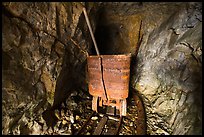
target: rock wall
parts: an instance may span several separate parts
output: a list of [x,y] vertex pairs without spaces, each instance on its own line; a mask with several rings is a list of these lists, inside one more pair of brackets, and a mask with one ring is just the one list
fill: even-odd
[[163,21],[161,25],[157,27],[150,33],[146,33],[142,42],[140,48],[137,58],[137,62],[135,76],[136,76],[135,81],[132,82],[136,89],[143,95],[146,108],[148,129],[150,134],[201,134],[202,128],[202,88],[202,48],[202,8],[201,3],[187,3],[178,8],[168,19]]
[[[2,134],[19,134],[19,129],[25,126],[27,122],[19,123],[23,119],[27,121],[35,120],[41,115],[43,111],[50,108],[54,105],[58,105],[62,100],[68,96],[71,90],[75,90],[79,87],[86,88],[85,71],[85,64],[88,49],[90,46],[90,39],[85,22],[82,15],[82,9],[80,8],[78,3],[70,2],[63,3],[51,2],[52,3],[40,2],[33,3],[27,2],[4,2],[2,5],[2,83],[2,107],[3,111],[2,120],[3,125]],[[91,7],[91,3],[87,10],[88,15]]]

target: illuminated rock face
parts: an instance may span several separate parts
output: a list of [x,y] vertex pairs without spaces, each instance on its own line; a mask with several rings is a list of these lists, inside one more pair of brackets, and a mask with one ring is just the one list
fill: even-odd
[[[170,129],[168,133],[175,134],[201,134],[201,127],[200,129],[202,119],[201,96],[202,86],[201,82],[202,66],[202,18],[201,20],[202,14],[198,7],[193,10],[194,4],[182,7],[172,15],[158,27],[146,36],[147,40],[142,43],[141,48],[137,57],[137,73],[138,77],[134,80],[135,87],[144,97],[146,104],[147,113],[149,113],[147,117],[150,129],[157,133],[163,131],[164,133]],[[156,127],[152,125],[157,125]],[[193,125],[195,126],[188,126]]]
[[[202,108],[201,97],[202,86],[201,82],[202,66],[202,8],[201,3],[173,3],[157,2],[159,3],[115,2],[105,3],[87,3],[87,10],[101,54],[115,54],[132,53],[131,76],[131,86],[137,90],[143,97],[147,114],[147,120],[148,134],[201,134],[202,130]],[[38,117],[39,121],[43,122],[41,115],[47,108],[51,108],[52,105],[57,106],[70,95],[70,91],[77,90],[82,90],[87,92],[86,67],[86,59],[87,53],[91,54],[95,54],[94,47],[82,12],[77,3],[68,3],[64,2],[60,3],[27,3],[3,3],[2,22],[2,106],[3,112],[2,119],[3,126],[2,133],[5,134],[41,134],[37,123],[35,121],[35,130],[31,131],[29,125],[32,120]],[[139,30],[143,37],[137,57],[135,57],[135,50],[138,45]],[[142,25],[140,31],[140,24],[142,19]]]

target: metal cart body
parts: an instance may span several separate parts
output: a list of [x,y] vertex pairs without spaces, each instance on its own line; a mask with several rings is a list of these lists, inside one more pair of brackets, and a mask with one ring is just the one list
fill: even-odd
[[129,54],[124,54],[122,55],[112,55],[88,56],[87,61],[88,69],[88,73],[89,85],[88,83],[89,93],[93,96],[92,105],[92,109],[97,112],[97,107],[100,106],[102,107],[103,105],[110,106],[114,106],[119,110],[120,114],[121,115],[126,116],[126,105],[127,107],[126,98],[128,97],[129,91],[129,87],[130,67],[130,63],[131,55]]

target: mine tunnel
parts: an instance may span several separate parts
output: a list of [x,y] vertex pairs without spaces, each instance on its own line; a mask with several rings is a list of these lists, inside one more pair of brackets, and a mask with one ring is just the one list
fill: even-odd
[[[114,134],[123,135],[202,135],[202,2],[196,2],[79,2],[2,2],[2,134],[7,135],[92,135],[97,134],[110,135]],[[128,91],[127,104],[125,110],[127,111],[125,116],[119,116],[120,111],[110,106],[98,106],[98,112],[93,111],[93,97],[90,93],[89,88],[90,81],[88,72],[87,57],[97,55],[91,35],[82,8],[85,7],[97,45],[101,55],[117,55],[130,54],[131,58],[129,71]],[[85,127],[84,125],[88,119],[91,121]]]

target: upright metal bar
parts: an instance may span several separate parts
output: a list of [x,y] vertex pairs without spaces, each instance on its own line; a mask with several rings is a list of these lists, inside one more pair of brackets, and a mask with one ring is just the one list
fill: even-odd
[[85,7],[83,7],[83,10],[87,24],[92,38],[95,48],[97,54],[99,57],[100,54],[96,43],[95,38],[93,34],[93,33],[90,23],[87,13]]
[[92,38],[96,52],[99,57],[101,65],[102,80],[103,85],[104,89],[104,93],[107,101],[108,99],[108,98],[107,94],[104,80],[103,75],[103,70],[102,59],[99,52],[96,41],[95,42],[95,37],[94,37],[92,29],[90,23],[86,10],[85,6],[84,8],[83,6],[83,13],[84,13],[87,24]]

